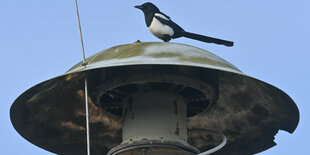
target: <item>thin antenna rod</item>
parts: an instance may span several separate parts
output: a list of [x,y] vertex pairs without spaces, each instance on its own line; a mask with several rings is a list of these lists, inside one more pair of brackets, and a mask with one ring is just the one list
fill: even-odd
[[[87,147],[87,155],[90,155],[90,141],[89,124],[89,118],[88,101],[88,96],[87,75],[85,75],[84,86],[85,84],[85,106],[86,128]],[[81,44],[83,57],[83,63],[82,65],[86,68],[87,63],[85,58],[85,54],[83,40],[82,32],[81,27],[79,14],[77,0],[75,0],[76,13],[77,15],[79,29],[80,35]]]
[[80,38],[82,50],[83,58],[83,62],[85,65],[86,61],[85,56],[84,46],[82,33],[80,21],[79,13],[78,9],[78,5],[77,0],[75,0],[76,13],[77,15],[79,30],[80,34]]
[[89,127],[89,117],[88,102],[88,97],[87,82],[87,77],[85,74],[85,104],[86,120],[86,124],[87,140],[87,155],[90,155],[90,142]]

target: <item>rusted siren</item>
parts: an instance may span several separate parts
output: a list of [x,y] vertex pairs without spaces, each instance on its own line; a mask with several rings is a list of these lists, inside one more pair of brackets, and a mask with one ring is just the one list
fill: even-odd
[[196,154],[212,148],[220,143],[221,139],[206,131],[212,130],[222,133],[227,136],[227,145],[214,154],[254,154],[270,148],[275,145],[274,136],[280,129],[292,133],[298,125],[299,117],[299,111],[293,100],[285,93],[273,86],[244,74],[230,63],[207,51],[187,45],[171,43],[136,43],[113,47],[93,55],[87,59],[88,64],[86,68],[80,63],[76,65],[63,75],[59,76],[36,85],[25,92],[15,100],[11,108],[11,120],[16,130],[26,139],[35,145],[54,153],[61,154],[86,154],[85,114],[84,93],[84,77],[87,76],[89,84],[90,122],[90,134],[91,154],[117,154],[121,155],[150,153],[179,154]]

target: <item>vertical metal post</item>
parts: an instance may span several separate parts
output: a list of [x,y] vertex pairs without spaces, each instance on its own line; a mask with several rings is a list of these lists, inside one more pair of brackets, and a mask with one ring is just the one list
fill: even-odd
[[[85,85],[85,106],[86,128],[87,145],[87,155],[90,155],[90,144],[89,127],[89,118],[88,101],[88,96],[87,79],[87,75],[85,75],[84,83]],[[80,35],[81,44],[82,50],[83,60],[83,64],[86,69],[86,67],[87,63],[85,58],[85,54],[83,40],[82,32],[81,27],[79,14],[77,0],[75,0],[76,13],[77,15],[79,29]]]
[[85,115],[86,119],[86,125],[87,141],[87,155],[90,155],[90,142],[89,127],[89,117],[88,102],[88,91],[87,87],[88,89],[87,82],[87,76],[85,76],[85,82],[84,80],[85,86],[85,107],[86,117]]

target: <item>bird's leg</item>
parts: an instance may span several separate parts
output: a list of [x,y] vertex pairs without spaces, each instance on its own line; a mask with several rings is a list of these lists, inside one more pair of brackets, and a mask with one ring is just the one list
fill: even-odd
[[165,42],[169,42],[171,39],[172,38],[168,35],[164,35],[163,39],[161,39]]

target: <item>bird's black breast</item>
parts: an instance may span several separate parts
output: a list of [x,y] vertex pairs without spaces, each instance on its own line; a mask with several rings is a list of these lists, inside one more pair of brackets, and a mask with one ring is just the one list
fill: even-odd
[[151,24],[155,13],[145,13],[145,21],[148,28]]

